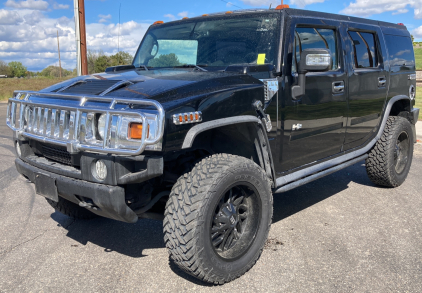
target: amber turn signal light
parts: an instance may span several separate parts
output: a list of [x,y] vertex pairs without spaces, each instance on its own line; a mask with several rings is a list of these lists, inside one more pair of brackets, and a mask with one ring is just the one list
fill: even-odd
[[143,125],[140,123],[131,123],[129,127],[128,135],[130,139],[142,139]]

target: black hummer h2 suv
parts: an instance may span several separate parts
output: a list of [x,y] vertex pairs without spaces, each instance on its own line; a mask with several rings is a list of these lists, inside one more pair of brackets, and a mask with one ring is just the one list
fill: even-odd
[[405,26],[357,18],[279,7],[271,10],[252,10],[210,15],[166,23],[158,22],[151,26],[145,35],[131,65],[108,68],[105,73],[77,77],[37,92],[16,91],[8,106],[7,124],[14,132],[17,171],[35,184],[36,193],[46,197],[49,204],[66,215],[81,219],[101,216],[134,224],[140,218],[163,218],[165,243],[171,258],[178,266],[199,279],[216,284],[228,282],[247,272],[257,261],[263,249],[272,221],[273,194],[284,192],[364,160],[369,177],[375,184],[395,188],[405,182],[412,160],[418,111],[415,107],[415,61],[410,35]]

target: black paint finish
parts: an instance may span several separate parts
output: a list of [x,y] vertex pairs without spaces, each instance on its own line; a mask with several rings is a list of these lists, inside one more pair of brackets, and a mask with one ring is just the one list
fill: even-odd
[[[136,99],[153,99],[161,103],[166,111],[165,132],[163,143],[163,152],[145,152],[145,154],[165,155],[180,152],[187,133],[196,124],[176,125],[172,122],[172,114],[199,111],[203,112],[203,121],[208,122],[218,119],[247,115],[257,116],[252,104],[256,100],[264,101],[264,85],[258,78],[279,78],[279,91],[269,102],[265,103],[265,112],[270,115],[273,128],[267,135],[273,157],[275,172],[280,177],[319,163],[366,145],[377,133],[388,101],[398,95],[408,96],[408,88],[416,82],[407,78],[414,72],[414,61],[406,54],[402,65],[398,64],[396,59],[402,50],[406,50],[411,36],[405,27],[393,24],[351,17],[301,10],[285,9],[278,12],[282,15],[279,30],[280,40],[273,40],[278,52],[277,63],[263,71],[255,72],[256,68],[240,65],[206,72],[193,68],[173,68],[151,69],[127,67],[90,76],[80,77],[48,88],[43,91],[53,91],[81,79],[117,81],[131,81],[133,85],[121,87],[109,93],[108,96]],[[306,88],[305,95],[297,99],[292,99],[291,88],[299,82],[293,65],[295,48],[295,31],[298,27],[303,31],[315,29],[314,37],[320,34],[327,38],[331,37],[323,30],[333,30],[335,42],[334,48],[328,39],[318,45],[323,49],[330,49],[335,64],[330,71],[307,73],[305,82]],[[375,36],[374,53],[376,57],[372,68],[359,68],[355,66],[353,42],[348,31],[359,32],[363,34],[371,33]],[[334,86],[344,85],[344,92],[334,92]],[[302,38],[303,47],[312,39]],[[385,79],[385,84],[379,82]],[[397,46],[399,40],[401,45]]]

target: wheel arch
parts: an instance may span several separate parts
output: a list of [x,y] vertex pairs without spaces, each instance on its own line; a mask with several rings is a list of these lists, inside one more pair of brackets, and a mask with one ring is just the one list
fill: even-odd
[[251,159],[260,166],[266,172],[267,176],[274,184],[275,180],[275,176],[273,160],[266,132],[261,120],[254,116],[250,115],[239,116],[219,119],[206,122],[196,125],[190,129],[185,137],[182,147],[183,150],[192,149],[190,150],[201,149],[206,150],[210,153],[225,153],[239,156]]

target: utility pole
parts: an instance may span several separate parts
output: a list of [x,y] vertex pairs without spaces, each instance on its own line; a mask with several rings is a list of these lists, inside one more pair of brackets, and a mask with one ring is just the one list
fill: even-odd
[[60,78],[62,78],[62,70],[61,63],[60,52],[59,37],[58,31],[57,29],[57,34],[58,50],[59,62],[60,74]]
[[83,75],[87,75],[88,73],[87,53],[86,34],[85,17],[84,0],[74,0],[75,25],[76,44],[77,52],[77,70],[78,76]]
[[75,26],[75,30],[76,50],[76,61],[77,59],[76,65],[77,75],[79,76],[81,75],[81,71],[80,44],[80,38],[79,19],[79,5],[78,0],[74,0],[74,10]]
[[86,36],[85,15],[84,1],[85,0],[79,0],[79,19],[80,35],[81,43],[80,41],[81,50],[80,48],[81,54],[81,70],[82,75],[88,75],[87,51]]

